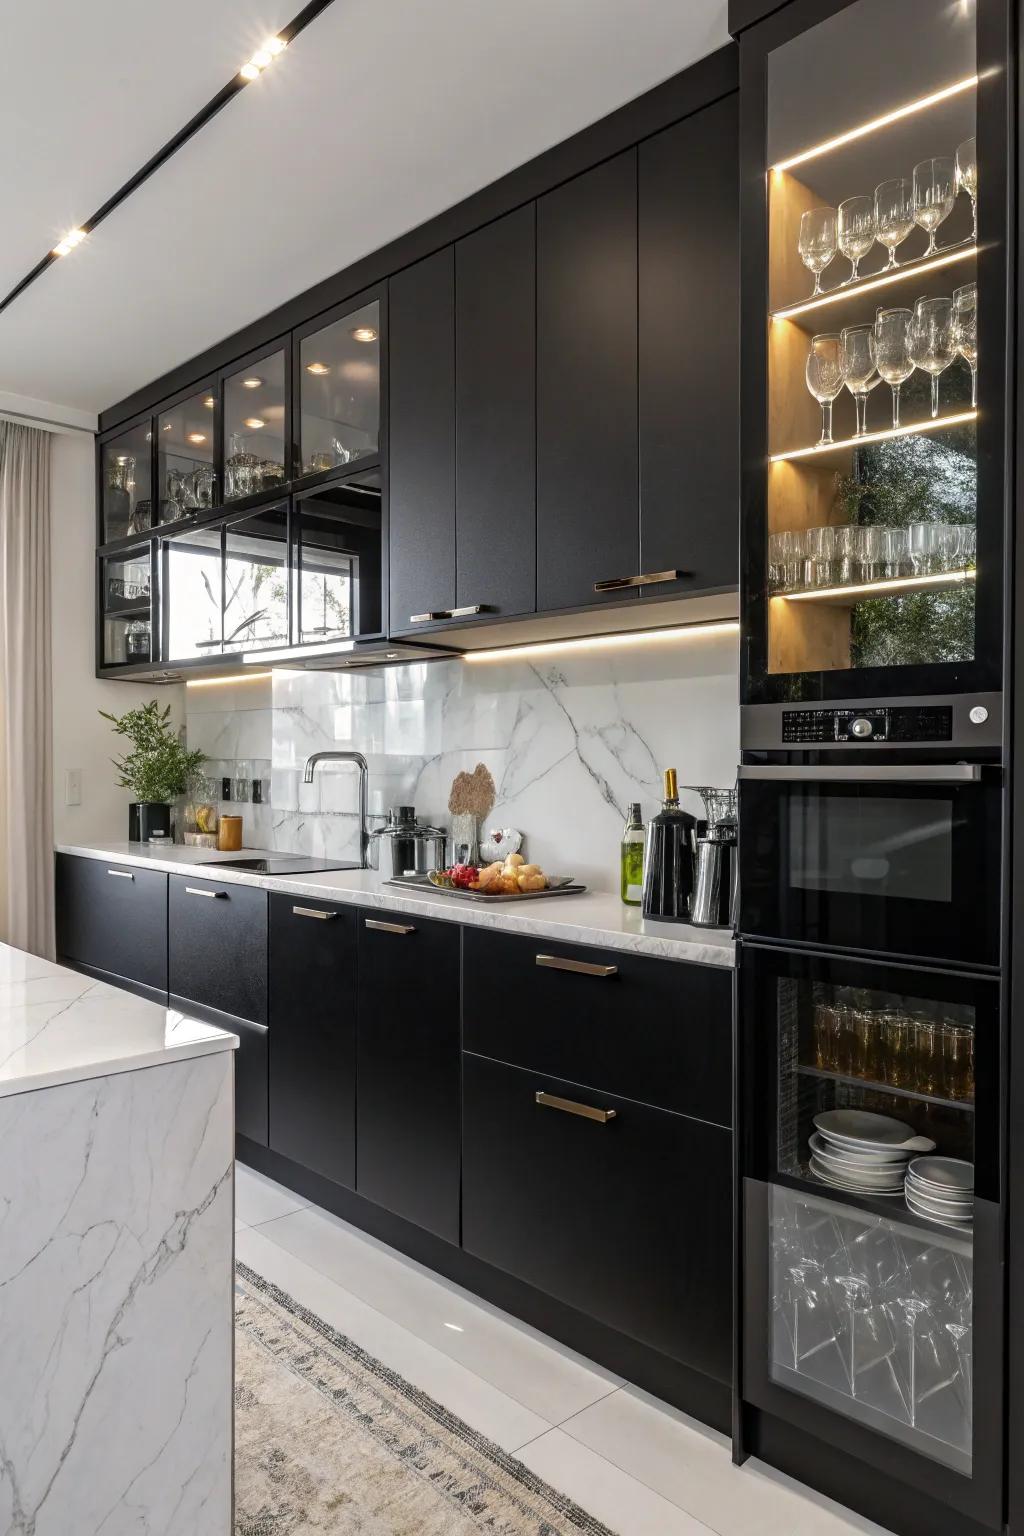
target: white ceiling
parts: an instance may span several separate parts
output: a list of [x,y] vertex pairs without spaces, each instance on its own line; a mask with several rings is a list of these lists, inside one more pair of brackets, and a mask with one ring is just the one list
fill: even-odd
[[[101,410],[304,289],[380,247],[726,42],[725,0],[336,0],[259,79],[251,84],[69,257],[56,263],[0,316],[0,390],[87,410]],[[299,9],[300,0],[176,0],[172,12],[150,0],[93,0],[86,6],[39,0],[7,18],[0,76],[0,141],[8,146],[0,176],[5,233],[0,254],[0,293],[5,292],[75,223],[85,218],[222,86],[259,43]]]

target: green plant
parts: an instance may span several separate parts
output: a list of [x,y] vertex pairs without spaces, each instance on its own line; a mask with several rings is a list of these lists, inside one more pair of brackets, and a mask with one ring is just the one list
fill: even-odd
[[114,732],[131,742],[132,751],[111,760],[120,773],[119,786],[128,789],[138,802],[167,803],[185,792],[189,783],[207,758],[201,750],[188,751],[177,732],[169,725],[170,705],[161,710],[156,699],[118,716],[99,710],[101,716],[111,722]]

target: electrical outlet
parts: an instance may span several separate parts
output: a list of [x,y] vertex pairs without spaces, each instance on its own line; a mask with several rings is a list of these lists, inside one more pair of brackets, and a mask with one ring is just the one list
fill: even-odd
[[72,806],[81,804],[82,779],[80,769],[68,769],[65,775],[65,805]]

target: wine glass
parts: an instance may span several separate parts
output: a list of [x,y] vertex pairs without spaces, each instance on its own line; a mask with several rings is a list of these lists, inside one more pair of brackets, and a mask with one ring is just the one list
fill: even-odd
[[922,298],[917,300],[908,332],[908,349],[911,360],[931,375],[931,414],[934,419],[938,415],[939,396],[938,381],[941,374],[956,357],[956,348],[953,335],[953,306],[951,298]]
[[856,410],[856,436],[866,433],[866,409],[868,393],[879,381],[876,369],[875,341],[873,327],[865,325],[846,327],[841,333],[841,346],[846,387],[854,398]]
[[936,254],[936,230],[952,211],[956,193],[956,174],[954,162],[950,157],[939,157],[920,162],[913,169],[913,212],[915,221],[928,235],[929,241],[925,256]]
[[912,317],[912,310],[905,308],[880,309],[876,313],[874,329],[876,364],[879,375],[891,386],[893,407],[893,429],[900,427],[899,411],[900,387],[914,372],[915,365],[910,357],[908,347],[908,332]]
[[836,254],[837,246],[837,221],[836,209],[829,207],[818,207],[806,211],[801,215],[798,249],[803,264],[815,274],[815,282],[812,297],[822,294],[820,276]]
[[844,351],[841,337],[834,333],[822,333],[812,338],[805,368],[806,383],[810,392],[818,401],[822,409],[822,432],[818,446],[832,444],[832,403],[841,390],[846,376]]
[[964,190],[970,198],[973,218],[973,238],[977,241],[977,201],[978,173],[975,137],[971,137],[959,145],[956,151],[955,164],[957,190]]
[[915,224],[912,182],[904,178],[895,178],[879,184],[874,192],[874,208],[876,237],[890,253],[885,270],[890,270],[897,266],[895,250],[910,234]]
[[852,270],[847,282],[852,283],[858,279],[859,260],[869,252],[875,242],[876,230],[873,197],[866,195],[859,195],[848,198],[839,204],[837,212],[837,241],[839,250],[851,263]]
[[971,407],[977,406],[977,284],[972,282],[953,290],[953,335],[956,348],[970,368],[972,381]]

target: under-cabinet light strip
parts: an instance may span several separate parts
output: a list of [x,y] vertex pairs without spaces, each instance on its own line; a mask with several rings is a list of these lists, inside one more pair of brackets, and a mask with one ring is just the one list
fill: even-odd
[[739,633],[739,620],[723,621],[695,622],[689,625],[619,633],[600,634],[546,642],[530,642],[519,645],[463,653],[461,659],[470,663],[492,662],[514,660],[607,648],[625,647],[658,642],[669,642],[685,639]]
[[966,411],[877,432],[870,432],[829,443],[819,444],[770,455],[770,462],[773,463],[823,455],[837,450],[906,437],[974,421],[978,415],[977,408]]
[[772,312],[772,321],[791,319],[797,316],[864,293],[868,293],[910,277],[920,276],[975,255],[977,251],[976,243],[972,240],[961,248],[929,260],[888,270],[858,283],[831,290],[821,296]]
[[966,569],[941,573],[900,578],[893,578],[857,584],[811,590],[786,594],[774,594],[780,601],[824,600],[850,596],[870,596],[880,593],[889,593],[915,590],[935,586],[948,586],[976,580],[976,570]]
[[268,670],[259,672],[225,676],[221,677],[186,680],[186,688],[197,688],[234,685],[240,682],[249,682],[272,677],[272,672]]
[[926,96],[911,102],[890,112],[778,162],[771,167],[773,172],[780,173],[867,135],[913,114],[926,109],[976,86],[979,76],[974,74]]

